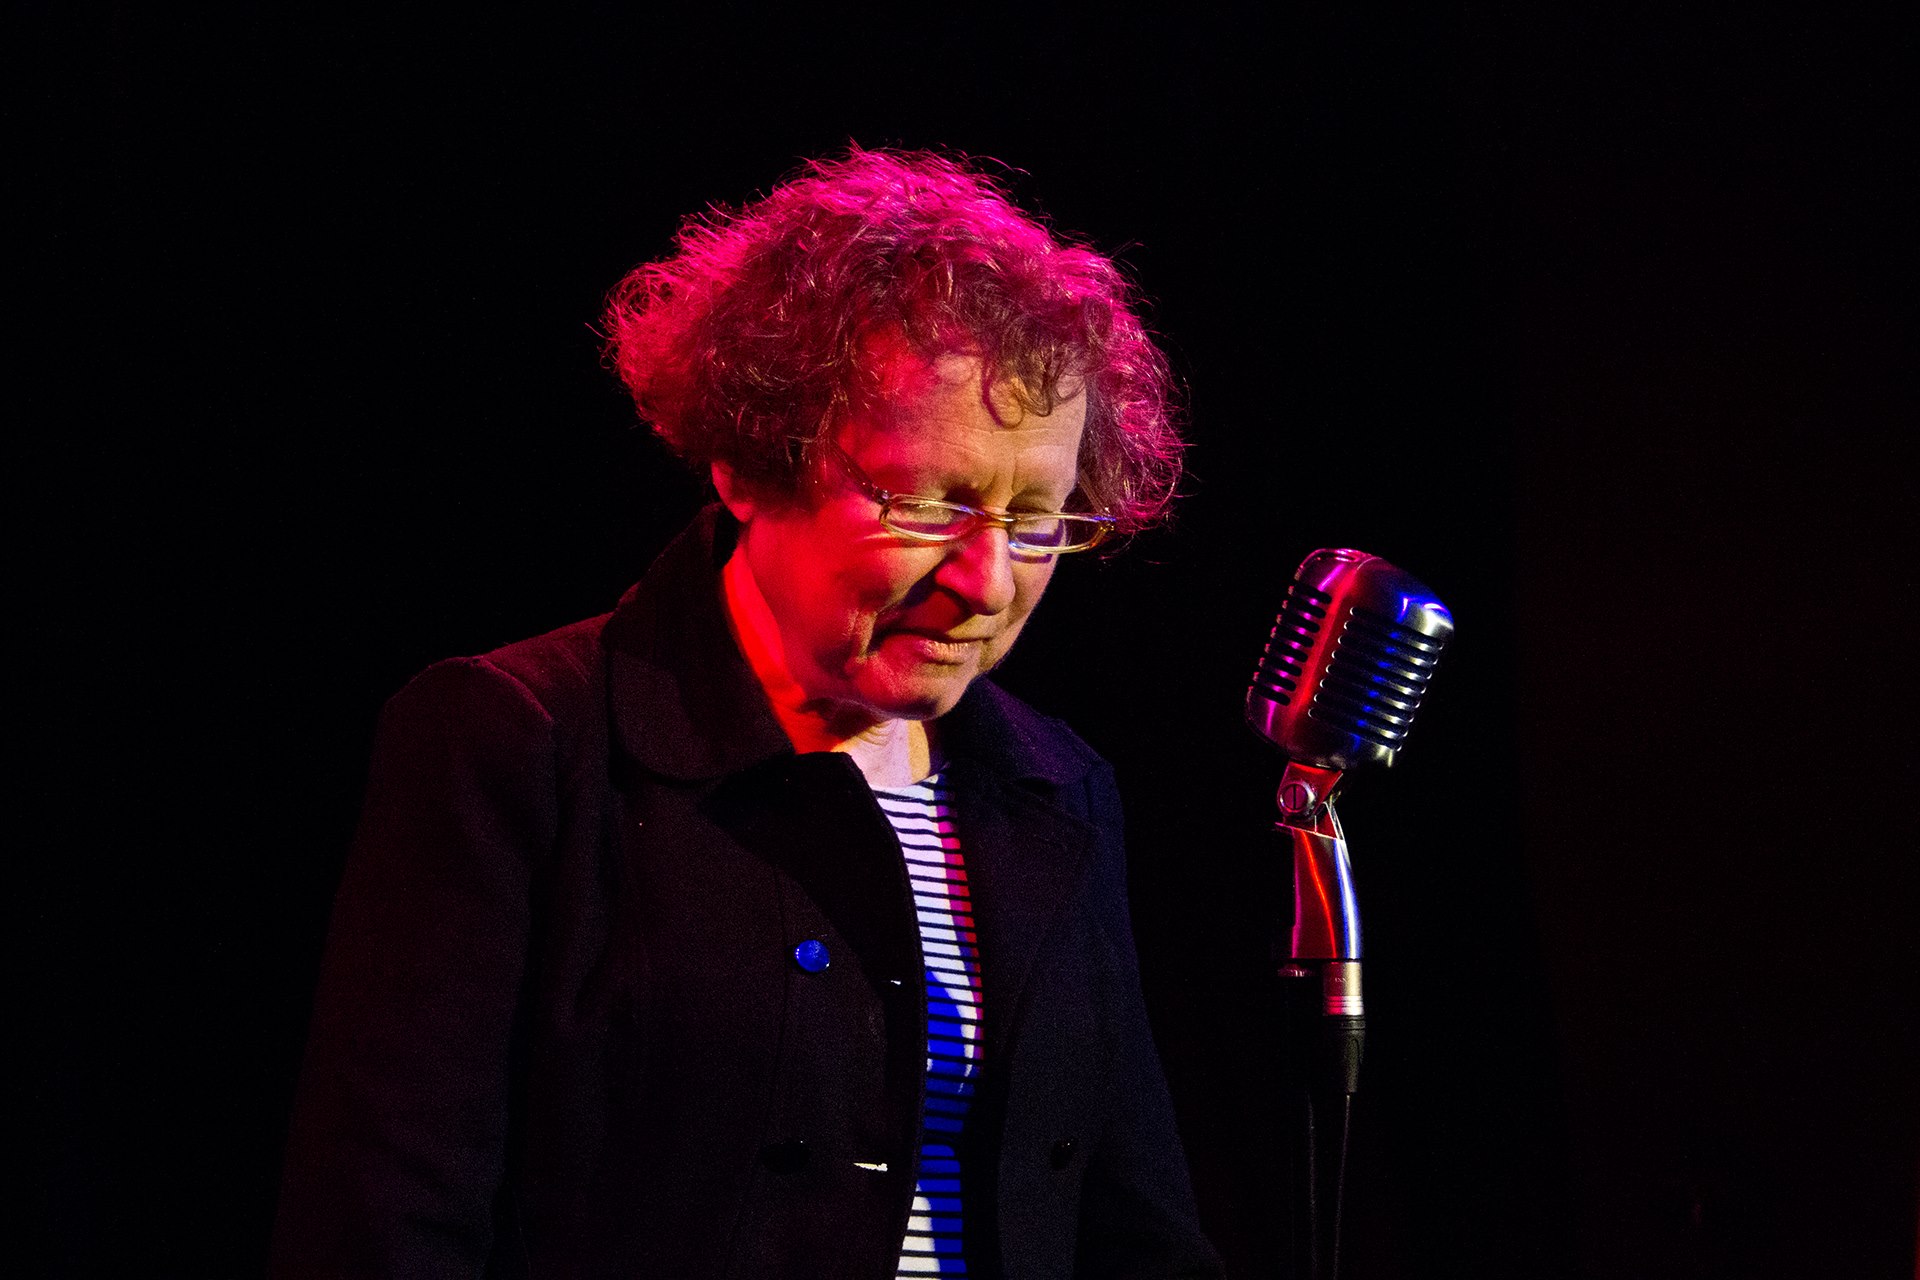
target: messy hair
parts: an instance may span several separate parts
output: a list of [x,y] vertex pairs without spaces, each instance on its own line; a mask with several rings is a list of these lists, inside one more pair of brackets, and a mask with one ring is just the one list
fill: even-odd
[[683,222],[673,256],[633,269],[610,294],[604,319],[608,357],[645,419],[683,459],[699,468],[722,462],[747,482],[790,496],[813,465],[816,445],[849,413],[868,405],[879,387],[868,339],[891,330],[927,359],[958,353],[980,358],[985,379],[1006,384],[1025,410],[1042,414],[1084,392],[1088,411],[1079,455],[1079,493],[1089,508],[1116,516],[1122,530],[1138,530],[1163,516],[1181,472],[1174,389],[1165,358],[1142,326],[1135,287],[1109,258],[1060,237],[1013,205],[998,181],[964,156],[854,148],[843,158],[815,161],[768,195],[738,210],[716,209]]

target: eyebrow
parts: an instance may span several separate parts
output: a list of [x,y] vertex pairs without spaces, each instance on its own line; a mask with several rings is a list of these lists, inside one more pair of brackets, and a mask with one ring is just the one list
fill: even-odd
[[[957,476],[935,474],[929,484],[926,476],[901,484],[887,483],[886,474],[889,467],[896,468],[891,474],[906,474],[900,462],[883,459],[877,463],[863,464],[830,437],[824,445],[870,484],[896,497],[914,497],[947,502],[1010,514],[1093,514],[1092,510],[1074,511],[1069,505],[1081,490],[1077,468],[1071,485],[1058,506],[1045,503],[1024,506],[1023,501],[1039,491],[1031,484],[1015,493],[1012,504],[1004,508],[994,508],[978,501],[978,491],[969,484],[957,483]],[[955,497],[955,493],[965,493],[966,497]]]
[[[1068,514],[1065,503],[1071,502],[1074,493],[1078,491],[1077,482],[1060,506],[1037,500],[1046,496],[1044,492],[1029,488],[1016,493],[1006,508],[994,508],[980,501],[978,493],[969,485],[942,485],[937,483],[930,486],[916,486],[897,490],[888,485],[880,485],[898,497],[917,497],[949,502],[1012,514]],[[957,498],[956,493],[966,495]]]

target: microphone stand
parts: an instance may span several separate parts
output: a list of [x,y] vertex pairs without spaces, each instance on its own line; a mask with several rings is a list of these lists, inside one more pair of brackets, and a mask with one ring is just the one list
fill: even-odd
[[[1365,1023],[1360,980],[1361,930],[1349,855],[1333,802],[1343,771],[1289,761],[1276,794],[1280,817],[1275,830],[1286,832],[1291,846],[1294,883],[1294,913],[1288,963],[1277,974],[1296,994],[1287,1007],[1298,1010],[1303,981],[1318,978],[1314,1014],[1291,1021],[1311,1044],[1309,1065],[1302,1078],[1304,1109],[1305,1274],[1313,1280],[1336,1280],[1339,1271],[1344,1181],[1352,1107],[1364,1045]],[[1337,1125],[1337,1141],[1329,1167],[1323,1168],[1318,1145],[1323,1129]]]

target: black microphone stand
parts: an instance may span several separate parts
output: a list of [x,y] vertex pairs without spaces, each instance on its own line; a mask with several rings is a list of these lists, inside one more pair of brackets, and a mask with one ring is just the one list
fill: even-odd
[[[1365,1022],[1360,980],[1361,930],[1349,855],[1333,802],[1343,771],[1289,761],[1276,796],[1281,815],[1275,829],[1288,835],[1293,862],[1294,912],[1287,962],[1279,967],[1290,1043],[1308,1045],[1307,1060],[1299,1078],[1304,1136],[1300,1193],[1304,1194],[1304,1230],[1294,1234],[1300,1272],[1311,1280],[1338,1280],[1346,1163],[1352,1108],[1364,1046]],[[1328,1161],[1322,1159],[1322,1139],[1337,1136]]]

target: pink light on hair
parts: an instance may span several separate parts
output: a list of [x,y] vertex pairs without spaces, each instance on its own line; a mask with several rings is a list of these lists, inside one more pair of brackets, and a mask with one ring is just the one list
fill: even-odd
[[845,158],[812,162],[801,174],[750,205],[686,219],[671,257],[636,268],[611,292],[605,317],[608,359],[632,394],[640,414],[682,458],[703,469],[718,460],[751,482],[790,494],[813,462],[813,446],[849,411],[878,392],[868,339],[898,333],[924,357],[971,353],[1031,411],[1048,412],[1057,401],[1088,395],[1087,426],[1080,453],[1080,491],[1088,506],[1117,516],[1123,529],[1136,530],[1162,517],[1181,472],[1173,386],[1165,360],[1140,322],[1137,292],[1111,259],[1060,237],[1015,207],[998,184],[964,157],[853,148]]

